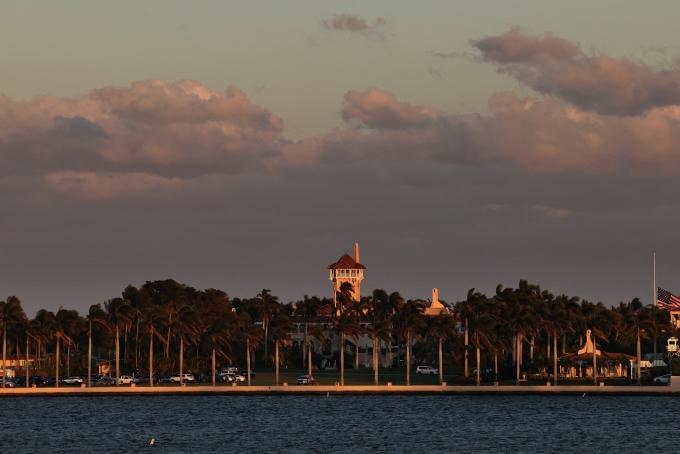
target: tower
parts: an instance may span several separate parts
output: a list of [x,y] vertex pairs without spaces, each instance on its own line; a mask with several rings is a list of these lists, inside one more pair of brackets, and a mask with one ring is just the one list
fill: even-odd
[[354,289],[353,298],[358,302],[361,297],[361,292],[360,288],[361,282],[364,278],[363,271],[367,268],[359,262],[359,245],[355,242],[354,251],[354,259],[346,253],[337,261],[328,266],[329,274],[329,278],[333,284],[333,288],[334,302],[336,294],[340,289],[340,287],[344,282],[348,282],[352,284]]

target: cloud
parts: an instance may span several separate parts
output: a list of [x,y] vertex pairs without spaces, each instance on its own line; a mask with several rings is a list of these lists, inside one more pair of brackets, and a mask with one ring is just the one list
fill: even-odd
[[[278,144],[283,122],[267,110],[251,103],[243,92],[230,85],[225,92],[216,92],[195,81],[188,80],[172,83],[159,80],[134,82],[130,87],[103,87],[78,98],[58,98],[50,95],[40,96],[28,101],[15,101],[5,96],[0,97],[0,158],[4,162],[0,175],[43,175],[60,192],[71,193],[79,188],[85,193],[97,195],[126,193],[130,188],[142,189],[154,182],[176,179],[186,179],[208,174],[231,174],[266,171],[280,154]],[[100,192],[93,187],[108,187]]]
[[394,94],[373,87],[365,92],[347,92],[341,114],[351,127],[284,146],[284,153],[289,162],[304,163],[356,160],[398,162],[430,161],[462,166],[513,165],[531,173],[577,171],[598,174],[680,176],[680,106],[656,108],[641,116],[610,116],[582,110],[553,98],[537,99],[533,97],[518,98],[514,93],[496,93],[489,100],[488,114],[447,114],[433,107],[413,105],[399,101]]
[[559,219],[567,217],[570,213],[570,211],[565,209],[547,206],[539,204],[535,204],[531,206],[531,213],[540,217],[545,217],[555,219]]
[[382,29],[387,23],[385,19],[379,17],[370,24],[364,19],[357,15],[345,14],[334,14],[331,19],[321,20],[324,28],[329,31],[340,31],[352,33],[356,33],[372,40],[379,41],[384,41],[386,37],[385,33]]
[[344,102],[341,113],[345,122],[356,118],[369,127],[382,128],[395,128],[419,125],[435,120],[441,113],[438,109],[430,107],[415,107],[407,103],[399,102],[394,94],[372,86],[368,91],[361,93],[349,90],[344,96]]
[[586,54],[579,44],[557,37],[550,33],[536,36],[523,34],[518,27],[498,36],[487,36],[477,40],[471,40],[470,44],[481,52],[480,60],[497,64],[499,73],[507,74],[542,94],[558,97],[583,109],[606,115],[641,115],[653,108],[680,105],[680,66],[676,63],[668,67],[654,68],[641,61],[634,61],[628,58],[616,59],[604,54]]

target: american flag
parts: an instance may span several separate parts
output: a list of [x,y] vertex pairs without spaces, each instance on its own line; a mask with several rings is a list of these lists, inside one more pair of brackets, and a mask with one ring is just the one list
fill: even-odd
[[659,309],[666,310],[680,310],[680,298],[674,295],[668,291],[663,289],[659,287],[657,293],[657,302]]

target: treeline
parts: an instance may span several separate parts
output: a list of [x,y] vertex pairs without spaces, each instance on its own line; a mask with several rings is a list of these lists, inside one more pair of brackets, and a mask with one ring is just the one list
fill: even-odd
[[[214,289],[198,290],[171,280],[147,282],[139,288],[128,286],[119,297],[91,306],[85,315],[62,307],[56,313],[42,309],[32,318],[27,317],[18,298],[13,296],[0,303],[0,321],[3,332],[3,350],[21,356],[38,357],[35,367],[63,375],[88,374],[93,363],[87,358],[112,359],[117,374],[166,375],[178,372],[204,372],[220,365],[235,364],[249,369],[255,365],[275,365],[278,374],[279,366],[306,367],[319,366],[323,358],[312,346],[313,339],[328,347],[325,353],[340,364],[343,383],[345,359],[358,368],[357,350],[346,341],[364,336],[373,340],[373,352],[381,351],[380,340],[385,345],[389,361],[396,366],[404,365],[409,370],[412,360],[419,364],[438,364],[443,380],[443,365],[460,365],[466,377],[474,366],[480,376],[492,369],[493,380],[515,378],[527,372],[547,374],[551,364],[556,368],[558,360],[567,365],[566,354],[576,352],[584,343],[587,330],[592,332],[600,349],[639,355],[652,349],[652,340],[661,341],[675,332],[667,313],[653,306],[643,306],[637,298],[613,308],[566,295],[555,295],[523,280],[514,288],[498,287],[494,295],[488,296],[471,289],[465,299],[452,304],[444,303],[449,309],[434,317],[424,316],[427,300],[406,300],[397,292],[390,293],[377,289],[359,301],[352,300],[352,284],[343,284],[335,298],[339,307],[330,311],[334,299],[310,297],[284,305],[266,288],[250,299],[232,299],[223,291]],[[304,342],[293,346],[289,335],[298,328],[290,321],[293,316],[304,324]],[[324,327],[313,323],[320,312],[331,314],[331,320]],[[373,367],[378,380],[379,355],[373,355]],[[394,345],[398,354],[391,354]]]

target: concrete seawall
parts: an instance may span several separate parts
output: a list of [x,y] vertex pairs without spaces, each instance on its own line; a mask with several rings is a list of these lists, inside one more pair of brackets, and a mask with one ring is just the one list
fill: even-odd
[[73,387],[51,388],[12,388],[0,389],[0,397],[48,396],[122,396],[185,395],[321,395],[329,393],[333,395],[581,395],[585,394],[590,395],[671,395],[680,396],[680,382],[675,386],[648,386],[644,387],[628,386],[503,386],[496,387],[486,386],[481,387],[471,386],[360,386],[248,386],[243,385],[233,387],[229,386],[145,387],[133,387],[127,386],[99,388],[77,388]]

